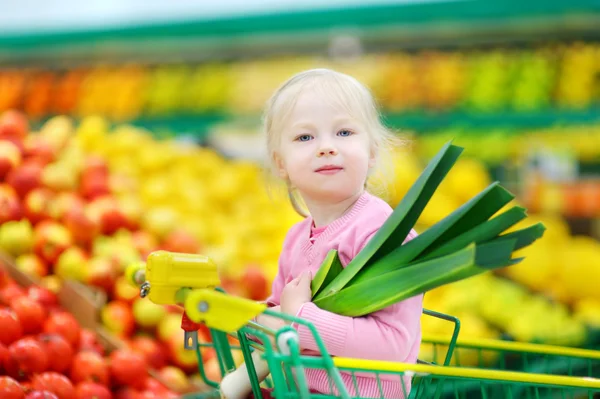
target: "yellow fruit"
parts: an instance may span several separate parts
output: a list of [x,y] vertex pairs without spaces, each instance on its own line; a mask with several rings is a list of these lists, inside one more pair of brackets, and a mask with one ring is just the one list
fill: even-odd
[[453,196],[459,205],[469,200],[487,187],[492,182],[488,171],[485,165],[481,162],[473,158],[460,158],[449,172],[447,176],[441,184],[439,189],[444,191]]
[[600,328],[600,300],[596,299],[589,298],[585,298],[577,301],[574,306],[574,318],[579,321],[595,328]]

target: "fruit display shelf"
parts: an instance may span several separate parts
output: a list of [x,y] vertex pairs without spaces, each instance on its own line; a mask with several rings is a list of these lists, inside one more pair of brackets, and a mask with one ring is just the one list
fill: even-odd
[[[31,130],[27,119],[18,112],[0,114],[0,248],[14,258],[17,269],[38,279],[44,288],[60,289],[63,281],[73,281],[102,292],[107,302],[97,308],[97,317],[103,329],[147,355],[156,369],[194,381],[197,377],[196,356],[182,349],[181,309],[174,307],[162,307],[138,297],[138,290],[127,284],[122,274],[127,265],[143,261],[149,252],[158,249],[208,255],[219,267],[223,288],[231,294],[259,300],[267,296],[276,271],[279,252],[287,230],[301,218],[293,210],[285,194],[274,184],[269,197],[262,168],[253,161],[225,158],[213,149],[156,138],[147,131],[127,125],[112,127],[102,118],[89,116],[76,125],[66,116],[54,117],[38,129]],[[508,276],[487,276],[488,290],[480,292],[474,288],[485,285],[479,280],[466,280],[462,286],[448,286],[427,296],[432,308],[461,317],[464,335],[474,337],[499,337],[509,333],[516,340],[535,340],[579,346],[586,345],[592,327],[600,325],[600,300],[592,283],[599,280],[600,246],[597,241],[572,236],[561,217],[532,214],[531,223],[542,221],[548,228],[548,233],[528,255],[524,268],[512,267]],[[490,177],[485,164],[474,158],[465,157],[456,164],[421,215],[420,228],[433,224],[490,184]],[[394,181],[388,183],[386,200],[394,207],[422,171],[424,157],[403,149],[394,156]],[[476,296],[491,291],[504,292],[485,308],[474,308],[468,304],[484,302]],[[514,324],[521,313],[531,314],[544,313],[548,323],[533,322],[526,318]],[[214,352],[205,352],[205,369],[218,371]],[[436,332],[436,326],[423,326],[426,331]],[[502,314],[493,310],[506,302]],[[511,287],[506,288],[506,278],[510,278]]]
[[498,47],[459,49],[425,49],[412,53],[393,49],[384,53],[369,52],[349,61],[337,61],[318,54],[241,59],[218,62],[134,63],[106,63],[99,61],[83,66],[67,64],[59,68],[30,64],[0,69],[0,110],[19,109],[26,113],[30,119],[43,121],[55,115],[68,115],[79,118],[97,114],[119,123],[124,121],[153,130],[167,130],[174,134],[188,133],[202,138],[214,123],[226,121],[240,121],[258,124],[264,103],[279,84],[294,73],[312,67],[331,67],[353,75],[369,86],[380,103],[388,124],[397,129],[409,129],[422,133],[453,127],[479,128],[482,134],[491,129],[528,129],[599,122],[600,97],[595,89],[600,62],[600,44],[593,42],[564,41],[559,43],[542,42],[527,48],[510,48]]

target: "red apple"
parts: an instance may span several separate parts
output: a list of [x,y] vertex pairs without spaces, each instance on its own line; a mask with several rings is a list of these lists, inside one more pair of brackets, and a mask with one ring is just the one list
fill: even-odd
[[150,233],[143,230],[138,230],[132,233],[132,238],[133,244],[135,248],[144,260],[152,251],[155,251],[158,247],[158,241],[155,236]]
[[0,305],[4,305],[8,306],[15,299],[21,297],[26,296],[26,291],[19,285],[15,282],[10,282],[4,287],[0,291]]
[[24,142],[24,152],[27,159],[32,160],[41,165],[46,165],[52,162],[56,157],[56,153],[48,141],[44,138],[38,135],[33,135],[27,137]]
[[8,221],[21,220],[23,211],[18,197],[16,191],[10,186],[6,184],[0,184],[0,225]]
[[30,285],[26,291],[26,295],[30,298],[36,301],[46,308],[50,310],[58,306],[58,300],[57,295],[45,288],[35,285]]
[[268,297],[270,289],[268,280],[261,268],[255,265],[247,266],[241,278],[241,284],[245,288],[248,298],[254,300],[262,300]]
[[84,200],[79,196],[75,193],[71,192],[60,192],[55,195],[50,205],[50,216],[55,220],[64,222],[67,213],[71,210],[80,210],[84,208],[85,204]]
[[160,342],[149,336],[139,335],[141,336],[136,336],[131,339],[130,344],[131,349],[143,355],[150,367],[157,370],[162,368],[167,365],[167,360],[168,360],[166,348]]
[[6,178],[7,183],[13,187],[20,198],[24,198],[32,190],[41,186],[42,166],[36,162],[26,161],[14,169],[9,172]]
[[125,276],[120,276],[116,281],[114,285],[113,291],[113,295],[115,299],[131,304],[132,304],[134,300],[138,298],[140,294],[139,288],[130,283]]
[[132,312],[136,322],[139,326],[146,328],[151,328],[156,327],[165,316],[167,312],[164,306],[153,303],[148,297],[144,298],[137,298],[133,303]]
[[67,372],[70,368],[73,361],[73,357],[75,353],[74,349],[68,341],[62,336],[58,334],[47,334],[40,334],[38,338],[40,343],[48,355],[49,359],[48,371],[53,371],[63,373]]
[[83,174],[81,177],[80,187],[79,189],[82,196],[87,199],[91,200],[111,194],[108,176],[101,174]]
[[76,348],[79,347],[81,332],[81,327],[73,315],[65,311],[56,311],[49,315],[44,324],[44,332],[50,334],[56,334],[60,335],[68,341],[72,348]]
[[222,377],[220,368],[217,357],[213,357],[204,362],[203,365],[206,376],[208,380],[215,382],[221,382]]
[[36,375],[32,379],[32,385],[34,389],[43,391],[45,390],[54,393],[60,399],[71,399],[75,398],[75,390],[72,384],[68,378],[60,373],[52,372],[46,372]]
[[86,247],[88,247],[96,236],[100,233],[100,220],[92,217],[91,212],[86,208],[74,206],[66,212],[64,219],[64,223],[71,233],[76,243]]
[[[159,339],[163,342],[169,342],[170,338],[177,334],[177,332],[181,330],[181,321],[182,319],[180,314],[172,313],[168,313],[159,323],[157,329],[158,334],[157,335]],[[183,344],[183,341],[180,342]]]
[[115,393],[113,399],[144,399],[141,392],[130,387],[123,387],[125,388],[118,389]]
[[138,389],[142,389],[147,379],[148,366],[143,356],[129,349],[117,349],[111,353],[109,358],[111,375],[111,379],[118,385],[129,386]]
[[[184,346],[184,332],[180,328],[167,342],[171,363],[180,368],[186,372],[192,372],[198,368],[198,362],[197,356],[195,350],[187,350]],[[204,356],[207,352],[204,348],[200,351]]]
[[103,347],[99,342],[97,334],[92,330],[83,328],[81,331],[80,340],[79,351],[89,351],[94,352],[100,355],[104,356],[105,352]]
[[73,359],[70,376],[73,383],[76,384],[83,382],[96,382],[106,386],[110,381],[110,374],[109,367],[104,358],[100,355],[94,352],[89,351],[87,352],[79,352]]
[[84,250],[79,247],[73,246],[62,252],[54,266],[54,273],[61,278],[66,279],[70,279],[78,281],[86,281],[88,270],[88,256]]
[[48,266],[40,257],[35,254],[24,254],[17,257],[15,261],[17,268],[26,274],[30,276],[43,277],[48,274]]
[[199,253],[201,248],[197,240],[192,235],[185,231],[180,229],[177,229],[169,233],[161,245],[161,248],[167,251],[173,252],[188,253]]
[[110,235],[122,228],[126,228],[128,224],[127,218],[125,216],[119,208],[118,203],[113,196],[103,196],[95,199],[88,205],[91,217],[100,221],[101,230],[102,234]]
[[112,333],[121,337],[129,337],[135,329],[135,323],[132,312],[128,304],[120,301],[111,301],[102,308],[101,313],[101,319],[104,326]]
[[108,165],[105,159],[99,156],[91,155],[86,158],[85,164],[83,170],[83,175],[91,174],[109,176],[109,170]]
[[5,307],[0,307],[0,324],[3,328],[0,328],[0,343],[8,347],[9,345],[18,340],[22,337],[23,333],[23,329],[21,323],[16,314],[12,309]]
[[22,158],[20,149],[16,145],[9,141],[4,140],[0,140],[0,180],[3,180],[9,172],[17,167],[21,162]]
[[59,152],[63,150],[74,132],[73,123],[70,117],[63,115],[59,115],[51,118],[44,123],[39,132],[40,136],[46,139],[54,149],[55,151]]
[[93,382],[82,382],[76,386],[76,391],[74,399],[112,399],[113,397],[111,391],[107,387],[97,383]]
[[110,292],[112,291],[116,280],[118,276],[112,264],[109,260],[103,258],[93,257],[88,261],[86,283],[92,286],[100,288],[106,292]]
[[155,378],[151,377],[148,377],[145,382],[144,388],[146,392],[150,392],[154,394],[159,395],[158,398],[164,398],[164,395],[168,393],[169,389],[159,381]]
[[69,230],[61,224],[53,222],[46,223],[38,224],[34,230],[35,237],[34,244],[34,252],[47,262],[50,264],[54,264],[62,253],[71,246],[73,245],[73,239]]
[[14,378],[21,378],[37,374],[46,371],[49,363],[48,355],[41,344],[37,340],[32,337],[25,337],[12,343],[8,348],[10,356],[9,360],[5,365],[8,374]]
[[143,207],[139,199],[132,195],[130,196],[120,198],[118,202],[118,206],[120,210],[125,217],[127,222],[125,227],[129,230],[133,231],[139,228],[141,219],[143,214]]
[[24,334],[38,334],[41,330],[47,313],[42,305],[27,296],[22,296],[11,300],[10,306],[20,320]]
[[29,132],[29,122],[24,114],[15,110],[7,110],[0,115],[0,138],[7,138],[18,139],[22,140],[26,137]]
[[172,389],[178,392],[185,392],[189,390],[190,386],[187,376],[180,368],[173,366],[167,366],[159,370],[159,375],[160,379]]
[[47,220],[51,218],[50,210],[52,201],[54,200],[54,193],[46,188],[37,188],[30,191],[24,198],[24,206],[25,216],[30,220],[32,224],[36,224],[43,220]]

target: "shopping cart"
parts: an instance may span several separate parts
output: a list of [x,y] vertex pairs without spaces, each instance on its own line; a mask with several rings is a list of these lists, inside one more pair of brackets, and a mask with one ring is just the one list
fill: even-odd
[[[178,288],[173,285],[175,271],[158,275],[156,265],[153,273],[155,282],[144,282],[143,295],[147,295],[153,284],[161,287],[161,298],[154,296],[157,303],[181,303],[191,321],[204,323],[210,330],[211,342],[199,342],[192,348],[198,356],[199,372],[208,389],[204,392],[188,395],[186,399],[219,398],[219,382],[208,378],[203,366],[202,351],[209,347],[215,350],[222,377],[236,369],[232,351],[242,351],[252,391],[255,398],[262,399],[261,386],[272,388],[272,395],[278,399],[363,398],[357,386],[357,374],[369,373],[379,381],[380,394],[375,397],[384,398],[381,381],[384,375],[387,379],[396,378],[403,391],[402,398],[600,398],[600,352],[489,340],[458,340],[460,324],[457,318],[426,310],[425,316],[443,318],[454,325],[451,337],[424,337],[423,342],[437,347],[434,358],[412,364],[333,357],[328,355],[324,344],[315,327],[308,321],[269,310],[265,305],[241,298],[230,296],[212,286],[202,287],[203,283],[194,284],[193,278],[184,279],[186,288]],[[320,356],[307,356],[300,351],[298,334],[290,323],[304,326],[310,331],[320,351]],[[329,392],[318,394],[310,393],[305,372],[310,369],[324,370],[329,377]],[[253,318],[261,313],[285,321],[285,325],[276,331],[254,323]],[[254,360],[257,353],[267,364],[271,376],[261,383],[257,375]],[[480,362],[474,366],[462,367],[460,357],[467,352],[476,353]],[[140,285],[141,269],[136,271],[138,278],[131,278]],[[232,345],[228,336],[236,337],[238,345]],[[560,368],[557,362],[548,359],[561,359]],[[410,392],[405,381],[411,380]],[[522,371],[512,371],[511,366]]]

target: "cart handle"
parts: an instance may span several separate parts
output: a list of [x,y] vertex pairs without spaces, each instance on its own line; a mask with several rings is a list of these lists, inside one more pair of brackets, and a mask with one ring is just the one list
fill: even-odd
[[355,371],[372,372],[381,372],[404,373],[408,374],[412,373],[430,376],[449,377],[505,382],[517,382],[558,387],[570,387],[600,389],[600,379],[589,377],[576,377],[508,371],[444,366],[438,366],[380,361],[334,357],[333,360],[334,364],[337,368]]
[[[538,354],[563,356],[596,360],[600,360],[600,351],[596,350],[549,345],[489,339],[475,338],[460,338],[456,343],[457,347],[472,349],[486,349],[503,351],[508,352]],[[452,342],[446,337],[438,335],[423,335],[422,342],[436,344],[447,345]]]

